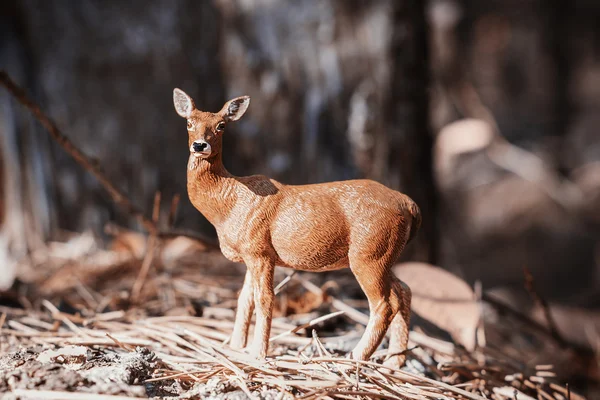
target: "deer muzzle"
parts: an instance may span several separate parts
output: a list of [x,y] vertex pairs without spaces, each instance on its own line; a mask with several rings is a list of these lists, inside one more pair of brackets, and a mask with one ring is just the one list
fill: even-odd
[[194,156],[202,158],[206,158],[210,156],[212,150],[211,149],[211,145],[205,141],[203,140],[195,140],[190,147],[190,151]]

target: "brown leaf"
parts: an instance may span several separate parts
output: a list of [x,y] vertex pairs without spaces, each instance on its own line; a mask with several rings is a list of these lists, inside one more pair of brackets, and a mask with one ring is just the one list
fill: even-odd
[[299,282],[290,282],[285,291],[276,300],[276,314],[282,316],[286,316],[298,314],[307,314],[319,308],[323,303],[324,299],[322,295],[320,296],[304,289]]
[[124,253],[129,254],[138,259],[143,258],[147,247],[147,236],[141,233],[122,229],[116,234],[109,248],[111,250],[118,253]]
[[392,269],[396,276],[410,287],[413,295],[411,307],[414,312],[426,320],[449,333],[456,342],[461,344],[467,349],[471,351],[476,347],[476,330],[480,320],[481,314],[480,308],[476,301],[474,292],[466,282],[446,270],[426,263],[411,262],[399,264]]

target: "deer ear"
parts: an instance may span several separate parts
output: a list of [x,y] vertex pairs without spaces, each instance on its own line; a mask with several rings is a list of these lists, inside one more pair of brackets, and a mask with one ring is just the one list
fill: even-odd
[[195,108],[195,105],[191,97],[183,91],[181,89],[175,88],[173,92],[173,98],[174,104],[176,111],[181,117],[185,118],[189,118],[192,112]]
[[227,121],[235,121],[241,118],[244,114],[249,106],[250,100],[250,96],[242,96],[233,99],[227,102],[223,107],[220,112],[221,116]]

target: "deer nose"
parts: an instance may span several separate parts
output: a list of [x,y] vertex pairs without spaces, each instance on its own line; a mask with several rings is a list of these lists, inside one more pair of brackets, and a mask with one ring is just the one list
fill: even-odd
[[195,152],[201,152],[206,149],[206,148],[208,144],[205,142],[194,142],[193,144],[193,148]]

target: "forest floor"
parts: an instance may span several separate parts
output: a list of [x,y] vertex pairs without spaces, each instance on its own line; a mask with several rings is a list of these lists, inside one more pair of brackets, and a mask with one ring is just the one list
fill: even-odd
[[227,261],[218,253],[182,236],[158,244],[134,232],[119,232],[109,249],[104,247],[90,234],[75,235],[65,242],[53,243],[33,254],[27,264],[19,265],[19,284],[0,298],[0,399],[50,399],[191,398],[235,399],[252,398],[279,399],[291,398],[372,399],[583,399],[578,389],[583,390],[591,361],[579,351],[557,343],[551,336],[505,312],[484,304],[480,307],[486,344],[469,351],[454,341],[450,336],[414,317],[406,363],[399,371],[383,367],[387,339],[369,362],[358,362],[345,358],[363,332],[369,310],[349,272],[287,276],[289,271],[277,270],[277,299],[269,358],[259,362],[243,351],[235,350],[226,345],[232,330],[236,297],[242,283],[244,267]]

